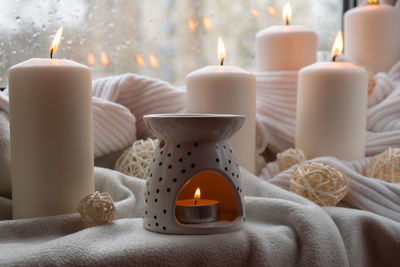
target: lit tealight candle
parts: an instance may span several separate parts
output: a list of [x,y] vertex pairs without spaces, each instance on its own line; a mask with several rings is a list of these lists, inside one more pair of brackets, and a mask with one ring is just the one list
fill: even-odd
[[341,32],[339,32],[332,48],[332,62],[319,62],[301,69],[299,73],[297,107],[296,136],[296,147],[301,149],[309,159],[322,156],[332,156],[344,160],[356,160],[364,157],[365,151],[368,75],[365,69],[348,62],[336,62],[335,59],[342,52],[343,46],[343,41]]
[[200,188],[197,188],[194,195],[193,199],[176,200],[176,216],[179,221],[183,223],[207,223],[214,222],[218,220],[218,211],[219,201],[205,199],[201,199],[201,193]]
[[286,3],[283,12],[283,18],[285,25],[277,25],[269,27],[260,31],[256,35],[256,71],[262,72],[267,71],[299,70],[299,69],[316,61],[317,41],[317,37],[316,33],[302,26],[294,25],[290,25],[292,11],[290,3]]

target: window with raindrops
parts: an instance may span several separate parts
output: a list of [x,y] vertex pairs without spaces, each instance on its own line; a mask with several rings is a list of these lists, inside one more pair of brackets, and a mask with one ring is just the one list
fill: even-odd
[[[61,43],[55,56],[57,58],[67,58],[88,65],[92,71],[93,78],[130,72],[163,79],[177,86],[183,85],[186,74],[205,65],[218,64],[217,53],[217,41],[220,36],[224,41],[227,55],[225,65],[235,65],[251,71],[255,69],[254,48],[256,32],[271,25],[284,23],[282,19],[282,10],[287,0],[114,0],[70,0],[66,1],[56,0],[0,0],[0,87],[7,87],[7,72],[9,67],[32,57],[49,57],[49,49],[51,41],[60,26],[65,26]],[[319,50],[329,50],[336,33],[341,27],[342,0],[291,0],[293,11],[291,24],[300,24],[314,30],[319,36],[318,46]]]

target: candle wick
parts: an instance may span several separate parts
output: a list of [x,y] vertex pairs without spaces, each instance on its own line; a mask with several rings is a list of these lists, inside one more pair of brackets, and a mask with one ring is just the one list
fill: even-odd
[[289,26],[289,19],[287,18],[286,17],[285,22],[286,26]]
[[225,59],[221,59],[221,66],[223,66],[224,60]]
[[52,60],[53,52],[53,48],[51,48],[50,51],[50,57]]
[[195,205],[197,205],[197,200],[195,200]]
[[332,58],[332,62],[335,62],[338,56],[336,53]]

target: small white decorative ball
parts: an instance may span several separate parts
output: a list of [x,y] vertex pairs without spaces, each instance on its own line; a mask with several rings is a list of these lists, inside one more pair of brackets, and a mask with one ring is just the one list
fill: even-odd
[[291,148],[277,154],[277,162],[279,169],[281,172],[287,169],[288,169],[294,165],[304,162],[306,159],[304,153],[299,149],[293,149]]
[[368,177],[376,178],[387,182],[396,183],[400,183],[400,148],[389,148],[384,152],[373,157],[369,164],[366,167],[364,171],[364,175]]
[[149,138],[146,140],[138,140],[134,142],[130,148],[126,149],[116,162],[115,167],[116,170],[129,175],[144,179],[146,179],[148,170],[155,151],[157,145],[158,139],[153,139]]
[[79,205],[78,210],[80,214],[83,221],[92,226],[97,225],[105,224],[109,224],[113,221],[116,216],[116,209],[113,201],[111,197],[108,193],[100,193],[97,191],[89,195],[82,199]]
[[348,191],[349,186],[346,177],[342,175],[342,173],[332,166],[320,163],[310,162],[304,162],[297,167],[290,177],[290,191],[300,195],[312,201],[321,206],[334,206],[341,201]]

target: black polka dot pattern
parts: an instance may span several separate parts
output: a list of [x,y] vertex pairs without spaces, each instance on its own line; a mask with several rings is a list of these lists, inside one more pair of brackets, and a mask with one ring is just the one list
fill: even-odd
[[214,154],[210,157],[203,156],[199,162],[198,153],[202,153],[206,149],[208,144],[200,142],[185,142],[169,144],[167,139],[162,147],[158,146],[155,153],[156,156],[152,159],[153,163],[149,169],[145,192],[145,205],[144,222],[145,228],[159,232],[168,232],[169,225],[176,225],[175,215],[172,209],[178,193],[188,180],[199,172],[206,169],[204,164],[210,164],[210,169],[219,170],[228,179],[233,183],[236,189],[235,194],[242,198],[242,189],[240,183],[239,166],[236,162],[232,151],[227,143],[222,143],[214,144],[215,148],[211,147]]

